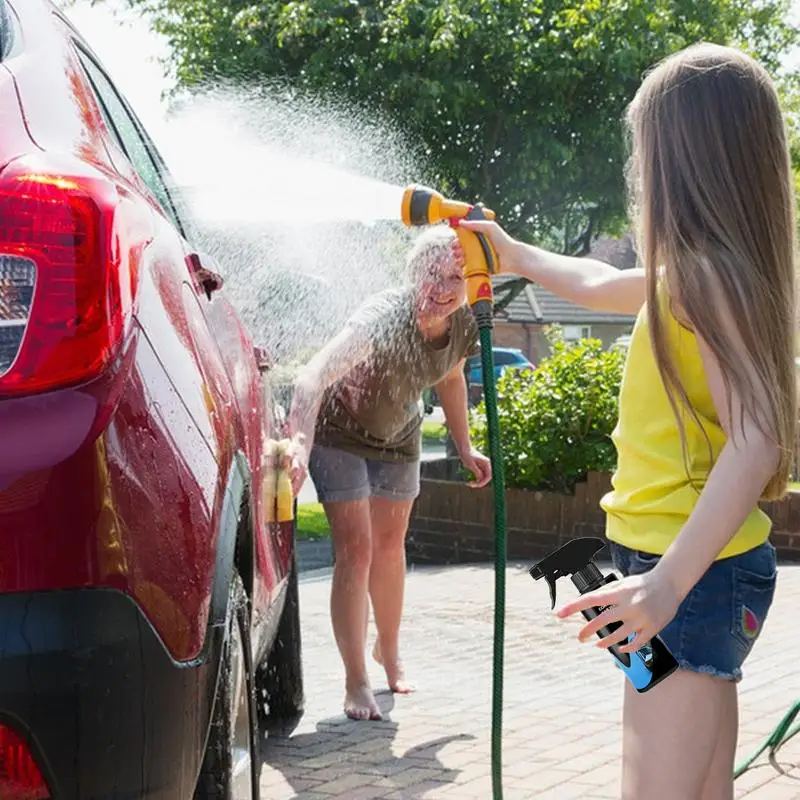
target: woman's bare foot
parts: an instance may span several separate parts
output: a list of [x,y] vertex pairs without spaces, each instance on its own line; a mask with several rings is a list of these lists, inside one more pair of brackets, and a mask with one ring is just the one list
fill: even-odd
[[392,692],[399,694],[409,694],[415,692],[415,687],[406,680],[404,670],[399,660],[393,663],[385,664],[382,657],[379,639],[375,644],[373,650],[373,657],[375,661],[383,667],[386,673],[388,685]]
[[349,718],[360,721],[373,720],[382,720],[382,715],[371,689],[367,684],[361,684],[351,688],[347,688],[344,701],[344,712]]

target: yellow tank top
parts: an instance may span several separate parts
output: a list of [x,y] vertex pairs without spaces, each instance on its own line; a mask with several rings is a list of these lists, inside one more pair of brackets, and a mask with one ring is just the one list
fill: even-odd
[[[713,455],[710,459],[707,440],[688,410],[681,409],[687,440],[686,459],[682,451],[679,429],[651,347],[646,306],[640,311],[633,330],[621,386],[619,419],[612,436],[618,455],[617,469],[612,479],[612,490],[600,502],[607,515],[607,538],[630,548],[661,555],[668,549],[693,511],[713,463],[727,440],[716,413],[695,335],[679,323],[665,301],[662,305],[665,334],[682,384],[710,440]],[[757,506],[718,558],[726,558],[746,551],[764,542],[770,534],[771,519]]]

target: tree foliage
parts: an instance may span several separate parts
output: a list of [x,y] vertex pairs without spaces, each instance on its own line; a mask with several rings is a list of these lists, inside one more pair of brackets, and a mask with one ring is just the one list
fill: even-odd
[[172,67],[180,85],[191,86],[217,79],[279,78],[299,90],[323,93],[387,115],[424,148],[431,164],[430,173],[443,191],[470,200],[479,199],[496,210],[511,231],[570,252],[585,252],[593,235],[616,232],[624,219],[623,171],[625,152],[621,118],[645,71],[661,58],[697,40],[740,44],[774,70],[797,33],[786,21],[787,0],[361,0],[127,0],[152,14],[158,31],[166,35],[172,47]]
[[[553,351],[532,373],[506,372],[498,382],[498,408],[506,480],[509,486],[526,489],[546,489],[564,492],[573,492],[576,483],[585,480],[589,471],[612,471],[616,463],[616,452],[610,436],[618,417],[618,399],[625,354],[619,350],[604,351],[602,341],[591,339],[569,345],[556,335],[551,340]],[[488,452],[485,410],[485,401],[481,402],[473,413],[471,434],[476,446]]]

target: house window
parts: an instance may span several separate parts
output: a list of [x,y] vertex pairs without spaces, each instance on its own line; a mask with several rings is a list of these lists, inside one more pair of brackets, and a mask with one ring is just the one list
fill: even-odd
[[591,326],[571,325],[565,325],[563,328],[563,336],[566,341],[577,341],[583,339],[591,338]]

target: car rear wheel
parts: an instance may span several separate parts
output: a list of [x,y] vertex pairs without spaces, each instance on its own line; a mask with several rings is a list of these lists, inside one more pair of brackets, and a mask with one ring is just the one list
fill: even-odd
[[256,673],[256,690],[258,698],[259,721],[262,729],[266,730],[296,724],[302,716],[304,708],[304,688],[303,683],[297,559],[295,554],[289,576],[286,598],[275,640],[267,660]]
[[237,573],[231,587],[229,620],[211,725],[203,765],[195,794],[195,800],[259,800],[259,776],[256,744],[258,740],[250,652],[248,600],[241,579]]

